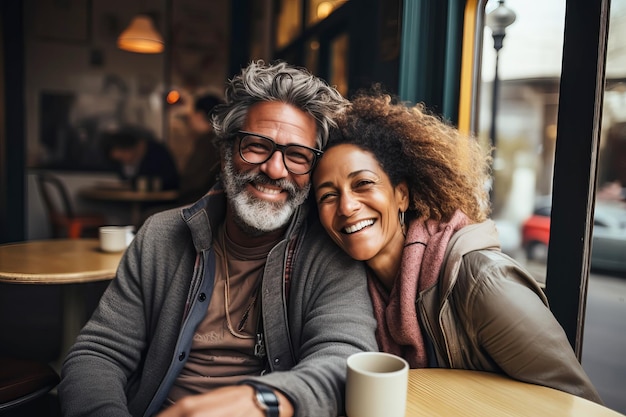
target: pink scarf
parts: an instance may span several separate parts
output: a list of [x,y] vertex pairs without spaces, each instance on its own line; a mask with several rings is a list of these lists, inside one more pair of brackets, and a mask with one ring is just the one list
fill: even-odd
[[405,242],[399,274],[389,294],[377,278],[369,276],[368,285],[378,325],[376,334],[380,350],[404,357],[409,363],[411,368],[427,367],[428,360],[415,302],[419,293],[437,283],[447,245],[452,235],[471,221],[462,211],[457,211],[448,223],[440,223],[432,220],[412,222],[409,227]]

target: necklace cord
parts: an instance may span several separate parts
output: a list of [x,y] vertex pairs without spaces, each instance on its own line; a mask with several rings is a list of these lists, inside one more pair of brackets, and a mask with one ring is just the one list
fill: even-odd
[[225,278],[224,292],[225,304],[224,302],[227,325],[228,329],[233,336],[243,339],[250,339],[255,338],[255,335],[248,335],[240,333],[244,328],[249,316],[250,311],[255,304],[260,290],[262,280],[258,279],[252,294],[251,302],[247,306],[237,327],[237,332],[233,328],[230,313],[230,279],[226,252],[225,237],[225,231],[223,231],[221,235],[222,257],[223,266]]

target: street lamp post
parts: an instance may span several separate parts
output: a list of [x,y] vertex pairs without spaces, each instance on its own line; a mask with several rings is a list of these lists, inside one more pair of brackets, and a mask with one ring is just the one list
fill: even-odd
[[492,91],[492,106],[490,138],[492,149],[495,149],[496,143],[496,126],[498,105],[499,83],[498,65],[499,63],[499,52],[502,47],[506,28],[514,22],[516,18],[515,13],[504,5],[504,0],[498,0],[498,6],[486,16],[486,25],[491,29],[494,42],[495,56],[495,70]]

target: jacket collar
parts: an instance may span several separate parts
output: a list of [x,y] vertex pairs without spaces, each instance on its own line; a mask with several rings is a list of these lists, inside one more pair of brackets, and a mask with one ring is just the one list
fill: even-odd
[[[500,251],[500,244],[494,220],[486,220],[486,221],[469,225],[463,228],[453,235],[448,244],[444,257],[443,263],[444,267],[440,274],[440,287],[449,291],[452,289],[456,281],[463,256],[470,252],[478,250],[493,250]],[[444,299],[448,294],[443,294]]]

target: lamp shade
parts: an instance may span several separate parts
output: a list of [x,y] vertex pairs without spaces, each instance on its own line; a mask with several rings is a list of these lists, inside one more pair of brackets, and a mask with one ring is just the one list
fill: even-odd
[[164,50],[164,43],[163,39],[154,26],[149,16],[140,14],[134,17],[130,24],[120,35],[117,40],[117,45],[120,49],[132,52],[149,54],[160,53]]

